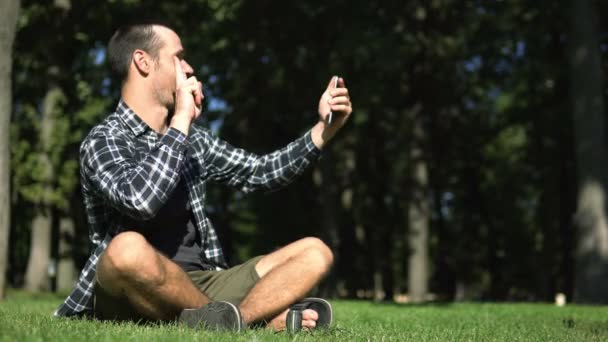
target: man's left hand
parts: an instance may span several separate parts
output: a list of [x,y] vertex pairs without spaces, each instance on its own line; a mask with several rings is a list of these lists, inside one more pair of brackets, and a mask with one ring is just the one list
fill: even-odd
[[[312,134],[313,142],[318,148],[322,148],[336,133],[346,122],[349,118],[352,112],[352,105],[348,90],[345,86],[344,78],[338,78],[337,87],[333,86],[337,83],[334,75],[330,80],[326,90],[322,95],[318,105],[319,122],[313,127]],[[332,113],[332,122],[328,123],[330,112]]]

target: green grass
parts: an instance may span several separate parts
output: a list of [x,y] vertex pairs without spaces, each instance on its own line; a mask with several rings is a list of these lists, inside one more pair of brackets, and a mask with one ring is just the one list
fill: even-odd
[[310,341],[314,340],[371,341],[567,341],[608,341],[608,307],[576,306],[557,307],[547,304],[484,304],[468,303],[460,304],[412,305],[378,304],[360,301],[334,301],[336,324],[327,332],[302,333],[292,336],[285,333],[276,333],[261,329],[250,330],[239,334],[196,331],[175,325],[146,325],[107,323],[88,320],[51,318],[51,314],[63,298],[56,295],[46,294],[34,296],[12,291],[6,301],[0,302],[0,341],[122,341],[126,340],[149,341],[262,341],[273,340]]

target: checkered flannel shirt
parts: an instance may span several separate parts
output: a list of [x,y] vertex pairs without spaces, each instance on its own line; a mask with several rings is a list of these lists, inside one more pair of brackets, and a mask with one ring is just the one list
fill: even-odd
[[94,127],[82,143],[80,149],[81,182],[86,213],[89,225],[89,237],[92,244],[92,253],[81,272],[75,287],[65,301],[55,312],[55,316],[86,315],[92,313],[92,300],[95,283],[96,266],[99,258],[115,235],[128,229],[120,225],[121,214],[141,220],[151,219],[169,198],[182,176],[186,179],[189,201],[200,237],[205,260],[219,270],[227,267],[215,230],[205,213],[205,189],[207,181],[217,181],[237,188],[246,193],[257,190],[275,190],[289,183],[319,157],[320,152],[312,142],[310,132],[281,149],[263,156],[258,156],[232,146],[214,136],[207,130],[193,123],[187,137],[177,129],[169,128],[164,135],[159,135],[146,124],[121,100],[115,112],[109,116],[99,125]]

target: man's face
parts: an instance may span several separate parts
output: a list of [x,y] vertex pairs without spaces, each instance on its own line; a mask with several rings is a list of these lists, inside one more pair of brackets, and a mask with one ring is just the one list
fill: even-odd
[[174,108],[175,103],[176,79],[175,72],[174,55],[180,59],[183,71],[187,74],[188,77],[192,75],[194,69],[184,60],[184,51],[179,36],[173,31],[167,28],[160,26],[156,26],[155,31],[164,44],[159,51],[158,56],[151,74],[155,95],[158,101],[172,112]]

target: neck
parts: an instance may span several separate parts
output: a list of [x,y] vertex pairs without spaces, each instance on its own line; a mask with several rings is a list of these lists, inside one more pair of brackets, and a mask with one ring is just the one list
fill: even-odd
[[159,134],[164,134],[168,127],[167,120],[168,114],[168,110],[166,107],[159,103],[158,99],[154,96],[154,92],[150,90],[144,85],[136,85],[127,83],[126,82],[122,89],[121,94],[123,100],[135,113],[139,117],[151,128]]

